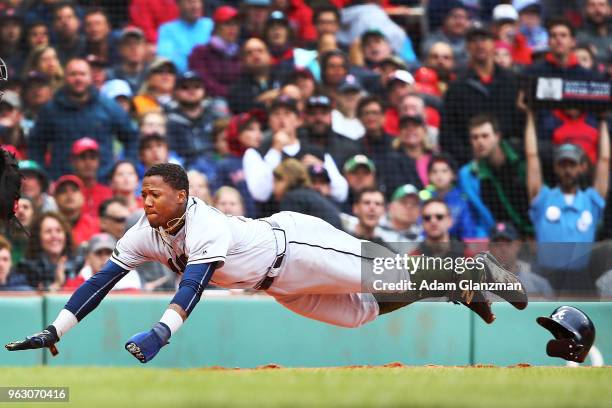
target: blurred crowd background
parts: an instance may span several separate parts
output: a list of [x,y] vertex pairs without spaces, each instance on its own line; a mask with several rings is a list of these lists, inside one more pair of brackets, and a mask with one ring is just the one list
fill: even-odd
[[[0,145],[15,154],[25,177],[16,215],[23,227],[5,224],[0,231],[0,291],[72,291],[100,269],[125,231],[143,215],[139,187],[144,172],[155,163],[176,162],[189,171],[190,193],[230,215],[259,218],[284,209],[315,215],[355,236],[397,249],[400,244],[412,254],[464,256],[489,247],[505,266],[518,274],[532,296],[552,297],[569,295],[595,298],[612,296],[612,262],[607,253],[612,232],[612,214],[609,207],[609,115],[572,108],[532,110],[522,97],[525,78],[543,76],[609,81],[612,74],[612,13],[608,0],[379,0],[143,0],[115,1],[0,0],[0,52],[4,81],[0,81]],[[126,276],[114,290],[134,293],[175,290],[178,276],[158,264],[149,262]]]

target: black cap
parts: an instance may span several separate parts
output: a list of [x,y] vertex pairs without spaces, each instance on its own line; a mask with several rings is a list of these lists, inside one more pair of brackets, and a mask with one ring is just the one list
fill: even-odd
[[403,115],[399,120],[399,124],[400,128],[401,128],[409,124],[416,124],[422,126],[426,125],[425,124],[425,119],[420,115]]
[[266,22],[266,25],[277,23],[283,24],[288,26],[289,22],[286,15],[281,11],[279,10],[275,10],[269,14],[268,18]]
[[179,85],[186,82],[197,82],[201,84],[203,83],[202,77],[195,71],[187,71],[183,73],[177,78],[177,85]]
[[23,23],[23,16],[18,9],[14,8],[9,8],[2,10],[0,13],[0,21],[4,21],[11,20],[15,21],[19,23]]
[[28,87],[34,84],[50,85],[50,81],[48,77],[44,74],[40,72],[36,71],[30,71],[27,75],[24,82],[24,87]]
[[478,26],[474,26],[468,30],[465,36],[466,41],[468,42],[481,38],[485,38],[493,40],[494,36],[492,32],[484,27],[483,26],[477,25]]
[[345,79],[338,87],[338,92],[342,93],[355,92],[359,92],[363,91],[363,87],[357,78],[353,75],[350,74],[345,77]]
[[324,95],[316,95],[309,97],[307,100],[306,107],[309,108],[321,107],[331,109],[332,105],[330,98]]
[[93,54],[88,54],[85,58],[88,63],[92,66],[96,67],[105,68],[109,66],[108,61],[97,56]]
[[139,150],[142,150],[149,141],[154,140],[162,141],[167,142],[167,140],[166,136],[156,132],[153,133],[143,134],[140,135],[139,144]]
[[312,181],[313,180],[321,180],[327,183],[328,183],[332,182],[327,171],[323,165],[319,164],[315,164],[315,165],[309,167],[308,169],[308,173]]
[[460,0],[450,0],[452,1],[447,1],[444,7],[443,8],[445,12],[444,15],[447,16],[453,10],[457,9],[461,9],[465,10],[469,12],[469,8]]
[[282,107],[291,110],[297,114],[299,114],[299,112],[296,100],[285,95],[282,95],[273,100],[270,106],[269,111],[270,112]]
[[490,236],[492,241],[502,239],[506,239],[511,241],[518,240],[520,236],[517,230],[513,224],[509,222],[499,222],[492,228]]

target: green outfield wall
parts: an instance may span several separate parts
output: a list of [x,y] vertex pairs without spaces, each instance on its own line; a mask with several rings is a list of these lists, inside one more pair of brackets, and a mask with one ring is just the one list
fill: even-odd
[[[517,311],[507,304],[493,304],[497,320],[493,325],[482,324],[467,308],[448,303],[418,303],[398,312],[384,316],[358,329],[344,329],[306,319],[285,309],[270,298],[232,296],[206,298],[191,315],[189,320],[150,365],[160,367],[254,367],[272,363],[290,367],[338,366],[371,364],[378,365],[397,361],[411,365],[435,364],[440,365],[490,364],[501,365],[524,363],[536,365],[565,365],[564,361],[547,357],[544,348],[551,335],[535,323],[536,316],[549,314],[559,303],[531,303],[525,311]],[[134,366],[141,365],[122,348],[125,342],[132,334],[147,330],[158,320],[172,297],[168,295],[142,296],[115,295],[107,297],[97,309],[57,344],[61,354],[53,359],[48,352],[30,351],[17,353],[0,350],[0,366],[63,365]],[[3,343],[37,331],[53,319],[68,299],[65,295],[0,297],[0,312],[3,322],[0,339]],[[569,303],[586,311],[595,323],[597,330],[596,347],[605,365],[612,363],[612,303]]]

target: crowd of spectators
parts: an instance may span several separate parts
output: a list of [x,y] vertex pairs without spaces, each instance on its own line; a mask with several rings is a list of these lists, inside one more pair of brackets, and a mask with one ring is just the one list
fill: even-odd
[[[610,81],[612,74],[612,12],[608,0],[479,0],[378,0],[146,0],[116,1],[0,0],[0,53],[7,79],[0,83],[0,146],[16,155],[25,180],[16,213],[21,226],[3,225],[0,237],[0,290],[72,290],[99,270],[124,232],[143,215],[140,182],[147,168],[159,162],[180,163],[189,173],[190,193],[231,216],[264,217],[283,209],[317,216],[355,236],[418,255],[461,256],[489,247],[502,263],[518,275],[532,294],[547,296],[577,292],[594,296],[612,294],[612,265],[606,264],[604,240],[612,238],[612,216],[609,201],[610,148],[607,113],[567,108],[535,109],[526,101],[525,78],[544,76]],[[176,284],[175,274],[150,262],[127,275],[115,289],[125,291],[173,290]]]

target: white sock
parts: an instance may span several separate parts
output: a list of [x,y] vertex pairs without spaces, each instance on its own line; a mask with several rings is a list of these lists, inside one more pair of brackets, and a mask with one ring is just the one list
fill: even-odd
[[60,338],[78,323],[76,316],[71,312],[66,309],[62,309],[58,315],[56,319],[52,324],[56,329],[58,337]]
[[183,320],[181,316],[175,310],[171,309],[167,309],[159,321],[165,324],[169,327],[172,335],[182,326]]

